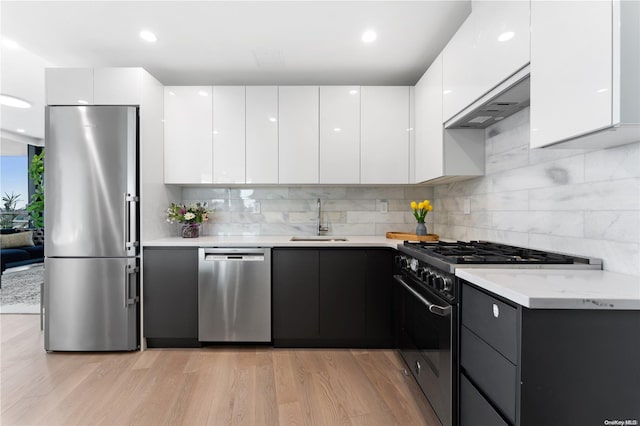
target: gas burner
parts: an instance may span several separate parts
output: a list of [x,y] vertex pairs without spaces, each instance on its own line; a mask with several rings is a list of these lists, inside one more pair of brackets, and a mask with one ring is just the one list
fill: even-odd
[[579,263],[578,258],[572,256],[518,247],[503,244],[481,241],[459,242],[417,243],[405,242],[404,245],[415,249],[419,252],[439,258],[448,263],[461,264],[519,264],[524,265],[529,264],[533,265],[546,264],[570,264]]

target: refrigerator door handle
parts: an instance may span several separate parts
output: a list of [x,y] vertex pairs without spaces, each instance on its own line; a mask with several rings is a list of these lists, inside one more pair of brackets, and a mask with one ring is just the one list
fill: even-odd
[[138,246],[138,241],[131,241],[131,203],[138,202],[139,198],[128,193],[124,193],[124,218],[125,216],[124,225],[124,235],[125,251],[129,252],[133,249]]
[[132,298],[128,296],[130,296],[130,289],[131,275],[139,273],[139,267],[134,267],[130,265],[126,265],[124,270],[125,278],[124,308],[128,308],[129,305],[134,305],[139,302],[139,295]]

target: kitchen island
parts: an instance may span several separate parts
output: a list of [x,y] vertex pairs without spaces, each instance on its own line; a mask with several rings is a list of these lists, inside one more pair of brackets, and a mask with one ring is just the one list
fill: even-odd
[[597,270],[517,269],[458,269],[455,274],[462,279],[462,294],[460,328],[460,424],[531,425],[584,424],[637,424],[640,419],[640,366],[637,361],[640,350],[640,281],[638,277]]

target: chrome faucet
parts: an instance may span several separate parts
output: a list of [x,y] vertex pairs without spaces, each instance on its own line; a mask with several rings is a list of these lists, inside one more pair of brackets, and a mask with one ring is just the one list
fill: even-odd
[[319,197],[317,200],[317,210],[316,227],[316,231],[318,236],[320,236],[322,232],[326,232],[329,230],[328,225],[323,227],[321,223],[321,201]]

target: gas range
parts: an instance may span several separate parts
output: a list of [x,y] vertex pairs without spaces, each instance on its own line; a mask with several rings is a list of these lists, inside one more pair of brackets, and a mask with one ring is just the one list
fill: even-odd
[[397,266],[407,274],[421,282],[451,303],[456,303],[459,293],[455,278],[455,269],[460,268],[517,268],[564,269],[602,269],[602,261],[597,259],[532,249],[485,241],[464,241],[428,243],[407,241],[397,246],[401,254],[396,260]]

